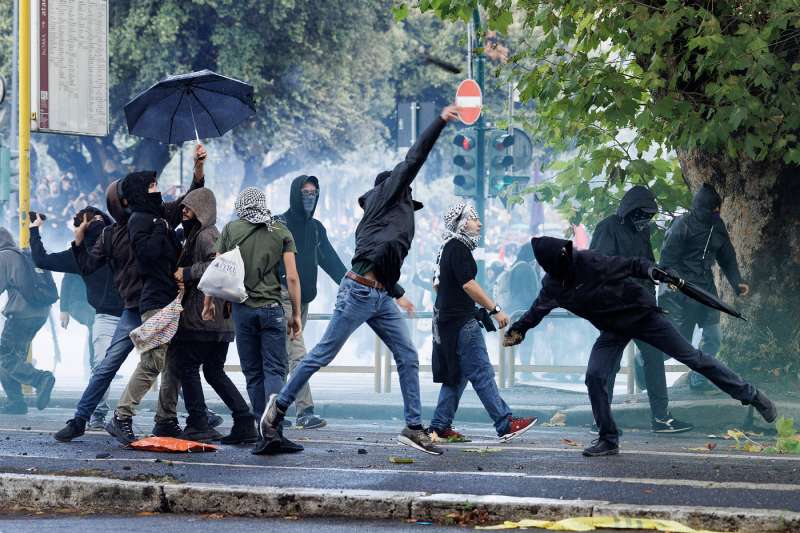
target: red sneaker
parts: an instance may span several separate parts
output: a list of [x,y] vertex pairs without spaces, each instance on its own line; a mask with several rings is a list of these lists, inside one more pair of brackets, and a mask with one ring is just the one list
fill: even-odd
[[538,420],[536,417],[516,418],[509,416],[509,427],[505,434],[499,437],[500,442],[507,442],[515,438],[529,430]]
[[436,430],[429,428],[428,432],[433,442],[463,443],[468,442],[472,442],[470,438],[458,432],[453,427],[449,427],[443,430]]

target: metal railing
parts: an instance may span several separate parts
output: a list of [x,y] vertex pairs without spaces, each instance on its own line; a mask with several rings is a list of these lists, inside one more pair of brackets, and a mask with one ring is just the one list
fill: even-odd
[[[505,347],[502,343],[502,335],[498,335],[498,364],[493,365],[499,388],[504,389],[515,386],[517,372],[540,372],[570,374],[583,374],[587,368],[583,365],[522,365],[516,363],[518,347]],[[391,353],[387,346],[375,335],[374,344],[373,365],[331,365],[321,368],[320,372],[332,373],[373,374],[374,391],[378,393],[390,393],[392,386],[392,372],[396,370]],[[623,358],[624,363],[619,372],[628,375],[627,387],[629,395],[640,391],[631,376],[633,372],[635,353],[635,346],[632,341],[626,348]],[[548,314],[547,319],[563,319],[584,320],[568,312],[564,311],[555,311]],[[433,312],[417,312],[412,317],[406,316],[406,320],[433,319]],[[309,313],[307,320],[330,320],[333,316],[328,313]],[[665,365],[666,372],[682,372],[690,370],[684,364]],[[225,370],[231,372],[241,372],[241,365],[226,365]],[[432,365],[420,365],[418,369],[422,372],[432,372]],[[516,312],[511,318],[515,319],[522,315]]]

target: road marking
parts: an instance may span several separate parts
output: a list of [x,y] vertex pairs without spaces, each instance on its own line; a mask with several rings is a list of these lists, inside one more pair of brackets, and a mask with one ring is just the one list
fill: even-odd
[[[520,472],[454,471],[437,471],[408,469],[396,470],[391,469],[320,467],[306,467],[271,465],[259,465],[235,463],[198,462],[167,459],[159,459],[164,463],[168,462],[174,465],[266,470],[348,473],[389,475],[410,474],[439,476],[490,477],[589,482],[596,483],[617,483],[664,486],[687,487],[705,489],[776,491],[785,492],[800,492],[800,484],[773,483],[727,482],[679,479],[633,478],[598,476],[578,476],[529,474]],[[134,458],[117,458],[95,459],[86,458],[82,461],[107,462],[133,462],[151,464],[156,464],[154,459]],[[58,458],[28,455],[27,458],[74,461],[74,458]],[[0,457],[21,457],[16,455],[0,454]]]

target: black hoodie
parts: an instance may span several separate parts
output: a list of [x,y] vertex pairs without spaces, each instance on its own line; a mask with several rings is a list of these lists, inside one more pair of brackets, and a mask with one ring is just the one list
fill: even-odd
[[[547,274],[543,278],[541,291],[526,314],[512,325],[511,329],[523,333],[537,325],[552,310],[559,307],[588,320],[598,329],[623,332],[628,331],[647,314],[658,310],[654,294],[643,287],[634,278],[649,279],[649,270],[654,264],[645,258],[626,258],[615,256],[606,256],[590,250],[573,251],[571,241],[547,237],[531,239],[536,259]],[[567,255],[561,255],[562,247],[567,249]]]
[[[317,283],[318,267],[322,268],[331,278],[338,285],[346,273],[347,269],[332,246],[327,236],[326,230],[322,223],[313,217],[317,204],[315,204],[310,214],[306,213],[303,204],[301,188],[307,183],[313,183],[319,192],[319,180],[313,176],[300,175],[291,182],[290,197],[290,209],[280,215],[280,219],[287,227],[292,234],[297,249],[296,260],[301,287],[301,303],[307,304],[314,300],[317,294]],[[282,266],[281,271],[282,284],[286,286],[285,273]]]
[[673,269],[683,278],[699,285],[712,293],[717,294],[712,268],[716,261],[735,291],[739,292],[738,285],[742,282],[734,249],[724,223],[719,217],[714,215],[714,209],[721,206],[721,198],[712,186],[704,184],[693,197],[692,209],[689,213],[676,218],[667,232],[661,255],[661,265]]
[[[634,257],[641,257],[655,263],[651,240],[651,232],[649,227],[642,231],[636,231],[628,215],[637,209],[653,212],[657,212],[657,206],[653,193],[644,186],[634,186],[624,194],[616,214],[611,215],[600,222],[595,229],[589,249],[608,256]],[[649,280],[640,280],[649,290],[653,291],[653,283]]]

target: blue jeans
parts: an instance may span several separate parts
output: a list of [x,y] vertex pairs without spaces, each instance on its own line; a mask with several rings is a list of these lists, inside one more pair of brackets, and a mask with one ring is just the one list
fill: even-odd
[[253,308],[243,304],[233,304],[232,313],[235,331],[235,337],[241,368],[246,380],[246,386],[253,413],[257,418],[263,413],[269,396],[281,390],[287,372],[288,360],[286,349],[286,327],[283,308],[280,304],[270,307]]
[[421,412],[418,356],[400,312],[392,297],[383,290],[374,289],[357,283],[345,277],[340,285],[333,315],[321,340],[306,356],[299,364],[288,382],[281,391],[278,398],[280,404],[288,406],[292,404],[303,387],[320,368],[328,365],[335,357],[351,334],[365,321],[388,347],[392,352],[396,362],[401,390],[404,402],[404,417],[408,425],[421,425]]
[[116,326],[111,342],[101,363],[93,370],[91,378],[76,408],[75,417],[88,421],[91,415],[103,399],[115,375],[133,349],[133,344],[129,336],[130,332],[141,325],[141,320],[138,309],[125,309],[122,314]]
[[[94,322],[91,330],[92,336],[91,340],[93,349],[90,355],[90,365],[93,372],[98,369],[110,346],[119,321],[119,317],[106,314],[96,314]],[[94,411],[94,414],[102,418],[106,416],[109,410],[109,406],[107,402],[108,394],[107,389],[100,402]]]
[[497,433],[501,436],[508,432],[511,410],[501,397],[494,379],[494,370],[490,362],[483,334],[477,320],[471,320],[462,327],[458,337],[457,352],[462,377],[457,385],[442,384],[436,409],[430,425],[432,429],[443,430],[451,426],[461,398],[468,382],[472,384],[473,388],[493,421]]

